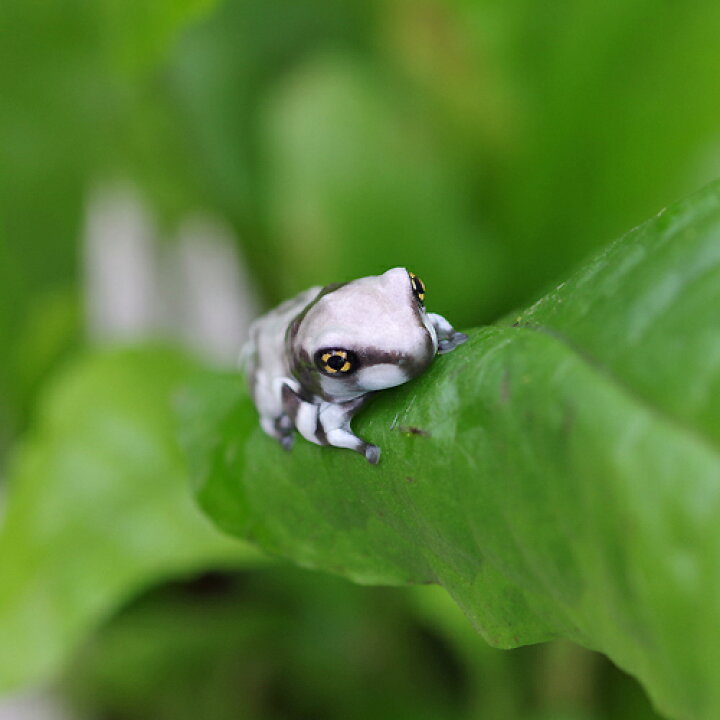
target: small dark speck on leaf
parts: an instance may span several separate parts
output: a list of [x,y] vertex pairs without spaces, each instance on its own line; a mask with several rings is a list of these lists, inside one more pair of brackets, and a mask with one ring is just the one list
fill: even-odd
[[413,426],[398,425],[396,429],[404,434],[420,436],[427,437],[431,437],[431,433],[429,431]]
[[406,482],[410,483],[414,483],[415,481],[415,479],[414,478],[410,476],[406,476],[405,478]]

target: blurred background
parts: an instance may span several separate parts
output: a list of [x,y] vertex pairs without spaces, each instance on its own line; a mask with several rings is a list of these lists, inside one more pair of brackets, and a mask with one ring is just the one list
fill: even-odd
[[[231,366],[253,315],[307,286],[349,279],[404,264],[419,274],[428,286],[428,305],[461,328],[489,322],[535,298],[600,246],[720,174],[720,4],[714,2],[467,0],[87,0],[4,0],[0,9],[0,479],[14,445],[32,425],[38,398],[56,372],[80,351],[110,343],[160,340],[188,348],[212,365]],[[562,644],[502,652],[487,648],[437,589],[370,589],[285,567],[270,566],[245,573],[205,575],[189,582],[156,588],[131,603],[84,647],[49,701],[45,695],[12,699],[0,706],[2,720],[60,715],[97,720],[215,718],[655,718],[637,685],[596,655]]]

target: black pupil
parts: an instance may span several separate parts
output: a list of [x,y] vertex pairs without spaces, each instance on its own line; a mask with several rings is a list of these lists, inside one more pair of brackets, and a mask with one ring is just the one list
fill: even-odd
[[326,364],[331,368],[335,370],[340,370],[344,365],[346,361],[345,359],[338,355],[334,355],[329,358]]

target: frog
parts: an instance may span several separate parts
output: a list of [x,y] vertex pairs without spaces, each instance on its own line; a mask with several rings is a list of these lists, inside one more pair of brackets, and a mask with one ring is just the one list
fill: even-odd
[[467,335],[458,331],[441,315],[427,311],[425,305],[426,287],[418,276],[403,267],[394,267],[379,275],[363,277],[347,282],[309,288],[260,317],[250,325],[248,340],[241,353],[241,364],[247,377],[251,397],[258,412],[261,429],[289,451],[293,446],[297,432],[311,443],[349,449],[363,455],[371,465],[380,462],[381,448],[354,435],[350,421],[376,392],[405,383],[426,371],[436,356],[450,352],[467,341]]

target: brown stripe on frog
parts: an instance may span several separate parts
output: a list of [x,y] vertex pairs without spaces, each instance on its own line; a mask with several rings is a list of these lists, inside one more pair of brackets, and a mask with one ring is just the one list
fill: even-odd
[[429,332],[424,332],[425,352],[414,355],[408,355],[395,351],[389,351],[371,346],[366,347],[356,352],[359,362],[359,368],[364,368],[382,364],[389,364],[401,368],[409,378],[419,375],[429,366],[434,356],[434,347]]
[[322,391],[319,374],[311,357],[303,350],[294,351],[294,342],[298,334],[301,323],[311,308],[315,306],[320,299],[349,283],[333,283],[323,287],[312,301],[290,322],[285,335],[285,346],[291,374],[301,385],[301,396],[308,401],[312,401],[312,395],[321,395]]

